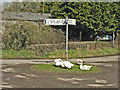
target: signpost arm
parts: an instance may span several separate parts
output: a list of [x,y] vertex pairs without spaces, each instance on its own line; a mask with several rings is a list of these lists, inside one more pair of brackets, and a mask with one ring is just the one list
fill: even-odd
[[66,59],[68,62],[68,16],[66,16]]

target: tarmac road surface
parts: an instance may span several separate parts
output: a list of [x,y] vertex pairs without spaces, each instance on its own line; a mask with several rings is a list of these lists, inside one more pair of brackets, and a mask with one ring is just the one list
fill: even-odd
[[[70,74],[66,73],[66,74],[42,72],[33,70],[30,68],[33,63],[32,64],[28,63],[16,64],[4,64],[2,68],[2,88],[118,88],[118,60],[115,60],[118,58],[114,58],[108,57],[106,58],[109,58],[113,60],[108,62],[91,62],[92,65],[95,65],[103,69],[103,71],[99,73],[93,74]],[[95,58],[91,58],[90,60],[92,61],[92,59],[94,60]],[[100,57],[96,58],[98,59],[100,60],[101,57]],[[107,57],[103,57],[101,58],[104,59]],[[119,70],[120,72],[120,69]]]
[[[54,61],[54,59],[3,59],[1,63],[0,61],[1,64],[2,62],[2,65],[7,65],[20,64],[41,64],[50,63]],[[87,63],[101,62],[105,62],[118,61],[118,57],[119,59],[118,55],[113,56],[100,57],[86,58],[80,58]],[[74,62],[76,62],[77,59],[69,59],[69,61]]]

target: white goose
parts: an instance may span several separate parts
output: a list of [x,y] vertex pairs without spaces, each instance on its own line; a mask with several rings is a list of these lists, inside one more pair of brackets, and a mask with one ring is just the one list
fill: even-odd
[[62,59],[56,59],[54,60],[55,66],[61,66]]
[[82,64],[79,62],[82,60],[78,59],[76,61],[77,66],[78,65]]
[[65,61],[61,62],[61,67],[67,67],[65,68],[69,69],[71,68],[75,65],[73,64],[68,61]]
[[[79,59],[77,60],[77,64],[80,64],[80,69],[83,70],[90,70],[92,66],[83,65],[83,61]],[[80,62],[82,63],[79,63]]]
[[55,66],[59,66],[64,67],[68,69],[72,68],[74,65],[75,64],[73,64],[68,61],[62,61],[62,59],[56,59],[54,60]]

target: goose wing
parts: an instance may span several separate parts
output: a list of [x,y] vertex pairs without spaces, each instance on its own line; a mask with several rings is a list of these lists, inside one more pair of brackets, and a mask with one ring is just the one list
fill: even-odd
[[80,64],[80,69],[85,70],[91,70],[89,69],[93,66],[81,65]]
[[57,62],[56,61],[55,66],[60,66],[61,64],[61,62]]
[[65,67],[70,69],[73,65],[74,67],[74,64],[73,64],[68,61],[64,61],[63,64],[64,62]]
[[91,68],[93,66],[84,65],[83,66],[87,68]]
[[55,59],[54,62],[56,63],[57,62],[61,62],[63,60],[61,59]]

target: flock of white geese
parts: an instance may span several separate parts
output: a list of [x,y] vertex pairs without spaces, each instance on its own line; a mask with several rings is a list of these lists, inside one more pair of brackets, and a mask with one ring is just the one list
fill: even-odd
[[[59,66],[65,68],[70,69],[75,65],[73,64],[72,63],[68,61],[64,61],[61,59],[56,59],[54,60],[55,66]],[[83,70],[90,70],[92,66],[84,65],[83,66],[83,61],[79,59],[77,59],[76,64],[79,65],[80,65],[80,69]]]

